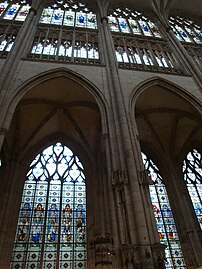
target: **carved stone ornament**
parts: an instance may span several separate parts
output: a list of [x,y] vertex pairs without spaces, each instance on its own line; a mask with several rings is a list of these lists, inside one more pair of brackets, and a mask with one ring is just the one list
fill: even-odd
[[95,265],[101,264],[103,265],[112,264],[112,259],[115,254],[114,250],[113,249],[113,241],[110,234],[106,234],[105,236],[101,235],[96,235],[92,241],[91,240],[90,245],[94,248],[95,252]]
[[152,185],[154,184],[152,179],[148,171],[146,170],[141,171],[137,172],[139,173],[139,180],[140,184],[145,185]]
[[1,128],[0,131],[0,135],[5,136],[8,130],[8,129],[5,128]]
[[156,263],[156,267],[159,269],[164,269],[165,267],[164,261],[165,259],[165,251],[166,245],[159,243],[155,243],[157,244],[152,245],[152,249],[153,255],[155,258]]
[[119,249],[121,253],[123,261],[125,265],[132,264],[134,269],[142,269],[142,264],[139,257],[138,250],[138,246],[130,244],[124,244],[126,245],[122,245]]
[[117,170],[113,172],[112,177],[112,187],[114,188],[118,187],[116,188],[121,188],[124,186],[122,185],[128,184],[128,178],[127,173],[128,172],[124,171]]

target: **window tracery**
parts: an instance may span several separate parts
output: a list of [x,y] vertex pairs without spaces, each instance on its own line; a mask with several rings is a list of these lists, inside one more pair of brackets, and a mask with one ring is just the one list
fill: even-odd
[[173,53],[166,42],[162,40],[157,42],[153,41],[148,42],[144,40],[139,39],[135,40],[131,37],[120,37],[116,35],[113,35],[115,46],[116,58],[119,63],[119,67],[126,67],[131,68],[165,72],[179,73],[182,72],[178,69],[178,65]]
[[[11,49],[13,45],[21,26],[21,23],[24,22],[29,12],[30,7],[29,2],[30,1],[23,1],[17,0],[19,1],[5,1],[1,3],[0,4],[0,23],[1,21],[0,30],[0,56],[1,56],[5,57]],[[12,26],[11,24],[12,21]]]
[[31,52],[27,57],[30,58],[48,60],[56,60],[70,62],[74,62],[96,64],[100,64],[99,55],[97,25],[97,21],[95,13],[85,4],[72,0],[62,0],[60,1],[56,1],[55,4],[49,6],[43,10],[37,30]]
[[199,222],[201,229],[202,227],[202,154],[196,149],[192,149],[187,155],[183,163],[183,170],[184,180],[186,184],[195,212],[197,218]]
[[149,173],[153,182],[153,185],[150,185],[149,188],[151,200],[153,206],[154,214],[156,221],[159,238],[161,243],[167,245],[165,252],[166,256],[165,263],[165,267],[168,269],[174,268],[179,269],[186,268],[185,262],[183,256],[180,243],[175,224],[167,193],[163,180],[156,165],[154,164],[152,160],[147,157],[143,152],[142,157],[145,168]]
[[24,21],[26,18],[29,12],[30,6],[26,1],[5,1],[1,3],[0,4],[0,18],[6,20]]
[[202,27],[198,24],[193,21],[193,20],[185,18],[178,16],[171,16],[169,19],[170,24],[174,33],[180,42],[181,41],[191,43],[202,44]]
[[69,268],[86,268],[86,197],[84,169],[78,157],[74,155],[70,149],[59,142],[48,147],[34,159],[26,176],[20,210],[11,264],[11,268]]
[[108,17],[110,27],[112,32],[130,33],[130,34],[146,36],[151,37],[161,38],[161,35],[157,27],[151,20],[144,16],[141,12],[137,11],[134,11],[128,8],[122,9],[124,8],[116,8],[116,9],[112,11],[110,15]]

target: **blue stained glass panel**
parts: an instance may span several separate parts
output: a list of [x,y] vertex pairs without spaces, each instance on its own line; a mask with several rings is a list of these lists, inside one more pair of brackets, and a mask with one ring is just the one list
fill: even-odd
[[3,18],[8,20],[12,20],[14,18],[20,7],[20,5],[18,4],[14,4],[10,6],[6,12],[6,13]]
[[[31,164],[26,178],[21,205],[11,263],[9,268],[34,268],[39,269],[41,265],[43,269],[58,268],[69,268],[73,269],[80,268],[86,269],[86,198],[85,177],[83,171],[83,167],[78,158],[74,155],[72,151],[58,142],[44,150],[43,152],[36,156],[35,160]],[[74,168],[70,172],[70,167]]]
[[181,249],[181,247],[176,228],[169,201],[166,189],[161,176],[157,167],[152,160],[147,157],[143,152],[142,157],[145,168],[149,173],[153,182],[153,186],[151,184],[149,188],[151,200],[153,207],[154,215],[156,220],[158,235],[161,243],[166,245],[165,254],[166,254],[165,265],[166,269],[181,269],[186,268],[186,266]]

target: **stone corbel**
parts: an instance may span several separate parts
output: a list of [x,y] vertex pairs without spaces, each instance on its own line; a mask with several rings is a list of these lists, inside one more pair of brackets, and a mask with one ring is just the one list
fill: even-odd
[[142,185],[147,186],[152,185],[154,184],[152,179],[148,171],[146,170],[142,170],[144,171],[138,171],[139,177],[139,183]]
[[112,186],[113,188],[122,189],[124,185],[128,184],[128,179],[127,172],[125,171],[117,170],[113,172],[112,175]]
[[8,130],[7,128],[3,128],[3,126],[0,130],[0,134],[1,136],[5,136]]
[[101,23],[103,24],[105,24],[103,23],[108,24],[108,18],[106,17],[102,17],[101,19]]

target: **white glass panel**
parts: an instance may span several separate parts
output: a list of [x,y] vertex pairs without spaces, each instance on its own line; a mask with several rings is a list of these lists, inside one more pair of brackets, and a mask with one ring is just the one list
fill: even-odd
[[142,35],[141,34],[141,32],[139,27],[136,21],[131,19],[128,20],[131,28],[134,34]]
[[91,12],[87,14],[87,28],[97,29],[95,28],[97,28],[96,15]]
[[119,29],[117,19],[115,17],[109,16],[108,18],[110,27],[112,31],[119,32]]
[[74,26],[75,16],[75,12],[68,10],[70,11],[65,11],[64,21],[63,24],[67,26]]
[[45,10],[44,8],[42,15],[40,19],[40,23],[50,24],[51,22],[51,21],[53,14],[54,10],[53,10],[50,8],[46,8]]

